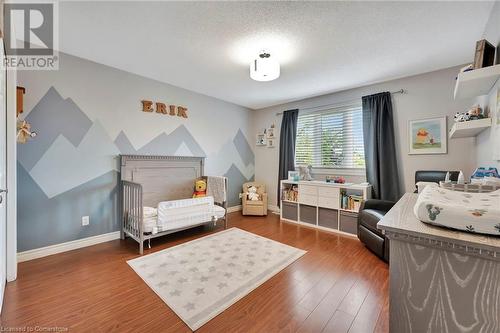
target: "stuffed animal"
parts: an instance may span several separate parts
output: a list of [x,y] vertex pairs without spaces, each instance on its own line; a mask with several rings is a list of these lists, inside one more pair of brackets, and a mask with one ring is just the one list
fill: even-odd
[[468,113],[461,112],[457,112],[454,117],[454,121],[456,122],[460,122],[469,121],[470,119],[470,117]]
[[258,201],[260,196],[259,195],[257,192],[257,188],[254,186],[252,186],[248,188],[247,196],[249,200],[254,201]]
[[310,165],[306,166],[299,166],[299,171],[300,179],[302,180],[309,181],[313,180],[311,173],[312,173],[312,166]]
[[27,121],[23,120],[18,120],[17,123],[17,140],[18,142],[23,144],[27,142],[28,138],[33,138],[36,136],[36,132],[32,131],[31,130],[31,126]]
[[467,112],[468,117],[469,115],[469,120],[474,120],[483,119],[484,117],[484,113],[483,115],[482,108],[478,105],[474,106]]
[[201,179],[200,179],[195,182],[195,190],[193,194],[193,198],[205,197],[206,195],[206,191],[207,185],[205,180]]
[[466,112],[457,112],[454,117],[454,121],[457,122],[463,122],[472,120],[476,120],[485,118],[485,115],[482,109],[479,105],[475,105],[477,106],[474,106]]

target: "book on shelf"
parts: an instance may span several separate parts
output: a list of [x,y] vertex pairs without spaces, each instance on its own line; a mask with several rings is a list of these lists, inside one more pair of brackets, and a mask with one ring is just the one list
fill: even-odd
[[363,195],[347,194],[346,192],[342,192],[341,195],[341,208],[346,210],[359,211],[361,204],[363,201]]
[[282,191],[282,194],[281,199],[286,201],[290,201],[297,202],[298,198],[298,187],[294,185],[294,186],[288,188],[284,188]]

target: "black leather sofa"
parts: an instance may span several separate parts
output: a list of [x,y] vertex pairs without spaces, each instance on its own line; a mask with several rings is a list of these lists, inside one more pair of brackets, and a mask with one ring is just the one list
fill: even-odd
[[459,171],[416,171],[415,174],[415,184],[416,184],[421,181],[424,182],[433,182],[438,183],[445,180],[447,172],[450,172],[450,180],[453,181],[457,181],[459,175]]
[[[394,206],[395,202],[373,199],[371,199],[364,202],[361,207],[358,216],[357,234],[359,239],[369,249],[379,257],[388,263],[390,250],[389,241],[384,235],[381,230],[377,229],[377,224],[390,209]],[[421,181],[428,182],[434,182],[438,183],[445,179],[447,171],[417,171],[415,174],[415,184]],[[459,171],[450,171],[450,180],[455,181],[458,179]]]
[[395,202],[382,200],[371,199],[364,202],[361,207],[358,216],[358,227],[357,232],[359,240],[369,249],[382,259],[387,262],[389,261],[389,242],[383,234],[382,231],[377,228],[377,224],[390,209],[394,206]]

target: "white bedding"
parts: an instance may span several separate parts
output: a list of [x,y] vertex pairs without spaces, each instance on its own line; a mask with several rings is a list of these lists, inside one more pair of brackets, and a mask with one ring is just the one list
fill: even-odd
[[214,198],[208,195],[207,197],[159,202],[157,210],[157,215],[152,214],[146,215],[146,211],[151,212],[151,210],[144,207],[143,232],[150,232],[154,234],[159,232],[178,229],[211,221],[224,217],[225,213],[225,209],[214,204]]
[[469,193],[449,190],[441,188],[436,185],[431,185],[426,187],[419,195],[416,203],[414,207],[414,212],[417,218],[423,222],[451,228],[475,233],[490,234],[500,236],[500,190],[488,193]]

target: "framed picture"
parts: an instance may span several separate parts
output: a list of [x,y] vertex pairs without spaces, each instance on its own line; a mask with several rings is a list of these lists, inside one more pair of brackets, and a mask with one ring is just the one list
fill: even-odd
[[410,120],[408,124],[408,132],[409,154],[447,154],[447,117],[440,117],[438,118],[433,118],[414,120]]
[[274,139],[275,137],[274,128],[272,127],[270,129],[269,127],[266,131],[268,140],[269,139]]
[[276,144],[276,140],[274,139],[268,139],[267,142],[267,147],[270,148],[275,148]]
[[266,146],[267,144],[265,136],[265,134],[257,134],[256,139],[256,145],[259,146]]
[[288,171],[288,180],[295,181],[299,181],[300,179],[300,172],[298,171]]

